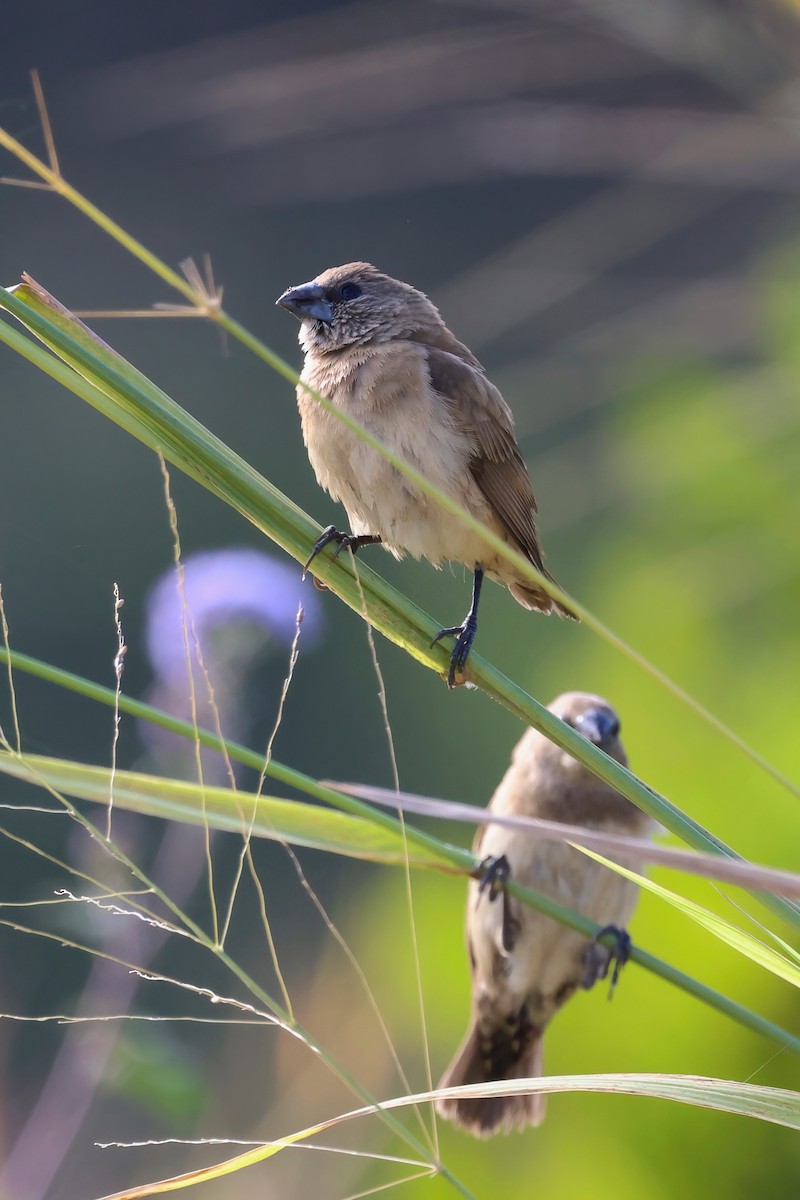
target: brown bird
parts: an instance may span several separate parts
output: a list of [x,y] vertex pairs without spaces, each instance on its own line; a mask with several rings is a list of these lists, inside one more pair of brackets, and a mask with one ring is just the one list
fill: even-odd
[[[472,972],[472,1019],[466,1037],[440,1083],[440,1088],[542,1075],[542,1038],[548,1022],[579,987],[591,987],[614,964],[613,983],[631,948],[624,927],[637,904],[638,886],[566,844],[543,840],[535,834],[497,825],[481,826],[472,849],[485,858],[481,878],[471,881],[467,905],[466,936]],[[649,836],[656,827],[652,820],[539,732],[529,728],[514,750],[510,766],[492,798],[488,809],[499,814],[536,817],[618,834]],[[484,1137],[542,1123],[547,1099],[542,1092],[482,1099],[442,1098],[437,1105],[440,1114],[476,1137]],[[617,714],[605,699],[575,691],[561,695],[550,706],[550,710],[617,761],[627,766]],[[589,939],[502,892],[502,903],[493,902],[509,874],[517,883],[536,889],[605,927],[601,932],[615,934],[615,950]]]
[[[301,319],[300,342],[306,355],[301,380],[325,396],[518,551],[546,575],[533,517],[536,507],[530,479],[515,439],[512,412],[473,354],[450,333],[436,307],[423,293],[364,262],[328,269],[311,282],[286,290],[276,303]],[[439,565],[445,560],[462,562],[475,572],[470,609],[461,625],[441,629],[434,641],[451,634],[456,637],[447,680],[451,688],[465,665],[476,631],[479,599],[484,573],[506,585],[517,601],[526,608],[573,617],[572,613],[525,577],[483,539],[442,508],[320,406],[301,385],[297,391],[304,440],[318,483],[346,508],[352,531],[346,535],[330,525],[316,542],[305,568],[328,543],[337,542],[336,552],[381,542],[398,560],[407,553]]]

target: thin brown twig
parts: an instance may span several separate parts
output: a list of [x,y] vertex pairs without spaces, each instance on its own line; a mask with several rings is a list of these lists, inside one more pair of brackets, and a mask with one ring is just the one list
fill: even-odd
[[[181,626],[187,672],[192,723],[196,731],[198,726],[197,699],[189,634],[188,608],[185,589],[185,572],[181,555],[181,545],[176,510],[171,496],[169,472],[163,454],[159,451],[158,457],[163,481],[164,493],[173,545],[173,554],[181,603]],[[219,927],[214,882],[210,827],[206,816],[205,787],[200,738],[196,735],[194,739],[195,763],[202,802],[205,836],[205,848],[209,897],[212,919],[214,945],[219,945]]]
[[52,128],[38,70],[34,68],[31,72],[31,80],[47,152],[48,162],[52,171],[57,175],[61,174]]

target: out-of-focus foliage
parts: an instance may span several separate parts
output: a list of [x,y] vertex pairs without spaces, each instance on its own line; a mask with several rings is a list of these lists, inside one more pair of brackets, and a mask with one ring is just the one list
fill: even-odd
[[159,1027],[134,1027],[126,1030],[119,1038],[102,1084],[102,1091],[109,1096],[118,1096],[155,1115],[176,1129],[191,1130],[202,1115],[209,1098],[206,1093],[207,1083],[197,1061],[176,1038]]

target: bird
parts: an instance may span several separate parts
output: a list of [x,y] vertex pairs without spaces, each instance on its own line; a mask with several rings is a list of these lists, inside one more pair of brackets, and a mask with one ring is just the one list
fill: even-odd
[[[532,832],[490,823],[480,828],[472,850],[483,859],[478,875],[470,882],[466,918],[466,937],[472,977],[472,1014],[468,1032],[439,1084],[440,1089],[487,1082],[537,1077],[543,1074],[542,1043],[546,1027],[558,1010],[580,987],[589,988],[611,969],[612,985],[630,951],[630,939],[625,928],[638,900],[638,886],[564,842],[546,841]],[[530,727],[515,747],[510,765],[489,803],[490,813],[534,817],[634,837],[649,837],[658,827],[649,817],[542,734]],[[436,1103],[439,1114],[473,1136],[482,1137],[541,1124],[547,1100],[543,1092],[470,1099],[441,1096]],[[588,692],[565,692],[548,706],[559,718],[625,767],[628,759],[620,739],[620,719],[607,700]],[[504,889],[509,877],[523,886],[529,886],[603,926],[592,940],[510,896]],[[613,934],[613,949],[596,940],[603,934]],[[493,902],[502,892],[502,904]]]
[[424,293],[363,261],[327,269],[311,281],[288,289],[275,302],[301,320],[299,339],[305,357],[297,393],[304,442],[318,483],[347,510],[350,533],[328,526],[314,545],[304,570],[327,545],[336,543],[335,553],[380,543],[399,560],[407,553],[441,567],[442,561],[461,562],[473,571],[472,598],[463,622],[440,630],[431,645],[448,635],[456,638],[446,681],[451,689],[464,670],[475,635],[483,576],[502,582],[524,608],[573,618],[575,614],[521,572],[473,530],[467,528],[322,407],[307,388],[326,396],[338,409],[359,421],[371,434],[530,561],[548,580],[534,520],[536,505],[528,472],[516,441],[511,410],[475,355],[449,331],[437,308]]

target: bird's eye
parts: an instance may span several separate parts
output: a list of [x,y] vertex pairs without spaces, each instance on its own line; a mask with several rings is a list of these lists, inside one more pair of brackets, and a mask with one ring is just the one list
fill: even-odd
[[350,301],[357,298],[362,294],[361,289],[356,283],[344,283],[339,290],[340,298],[344,301]]

